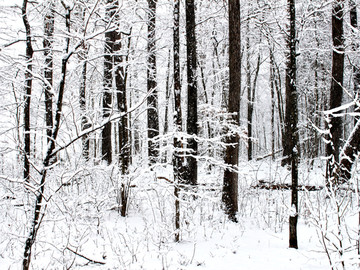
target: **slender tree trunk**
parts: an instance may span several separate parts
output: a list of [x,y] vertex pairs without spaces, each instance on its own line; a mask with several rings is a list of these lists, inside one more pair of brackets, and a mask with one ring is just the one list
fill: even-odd
[[187,91],[188,95],[187,116],[187,134],[192,137],[188,139],[187,146],[190,151],[189,155],[187,159],[187,170],[185,182],[188,184],[196,185],[198,176],[197,175],[197,161],[196,157],[198,153],[198,144],[195,138],[198,134],[198,128],[197,121],[198,123],[197,104],[197,60],[195,26],[195,0],[186,0],[186,35],[187,57]]
[[[319,55],[317,51],[315,55],[314,68],[314,89],[315,95],[313,116],[315,126],[320,127],[321,121],[320,117],[319,116],[319,112],[321,109],[321,104],[319,96],[319,78],[320,80],[319,73]],[[312,164],[314,163],[314,159],[319,156],[319,151],[321,142],[320,137],[317,130],[313,128],[313,133],[314,139],[312,149]],[[316,35],[316,42],[318,49],[320,45],[320,41],[318,35]],[[317,24],[315,20],[315,28],[317,31]]]
[[[84,44],[83,43],[82,50],[78,53],[79,59],[82,63],[81,82],[80,81],[79,96],[79,102],[81,113],[81,129],[82,131],[91,127],[91,124],[88,119],[87,115],[86,92],[87,70],[88,45]],[[89,136],[87,135],[82,137],[82,154],[83,158],[87,161],[89,160],[90,143]],[[82,22],[84,21],[85,17],[85,9],[83,9],[79,15],[81,18]]]
[[272,48],[270,48],[270,61],[272,64],[274,68],[273,70],[274,84],[276,92],[277,101],[278,105],[279,128],[280,132],[278,137],[280,137],[282,146],[286,145],[285,144],[284,140],[286,139],[284,127],[285,126],[284,122],[283,101],[281,87],[281,81],[280,72],[278,67],[275,62],[275,60],[274,53]]
[[31,152],[30,150],[31,146],[30,125],[30,110],[31,98],[33,75],[32,76],[33,58],[33,53],[31,29],[28,19],[27,14],[27,7],[28,1],[24,0],[22,8],[22,17],[25,28],[26,34],[26,69],[25,73],[24,102],[24,179],[27,183],[29,181],[30,173],[30,164],[29,160]]
[[[228,111],[232,116],[233,124],[240,125],[240,120],[239,114],[240,112],[240,102],[241,80],[241,47],[240,24],[240,0],[229,0],[229,76],[230,74],[229,83],[229,88]],[[230,220],[236,222],[237,220],[236,216],[238,209],[238,176],[237,169],[239,154],[239,135],[231,135],[226,140],[227,145],[225,156],[225,161],[229,168],[226,168],[224,172],[224,180],[222,200],[225,206],[225,210]]]
[[352,172],[352,168],[358,155],[360,151],[360,121],[358,121],[348,139],[344,147],[340,156],[340,181],[346,181],[350,179],[352,175],[351,172]]
[[[333,44],[332,67],[332,76],[330,93],[329,110],[339,107],[342,103],[343,89],[344,57],[344,47],[343,14],[344,5],[343,0],[334,0],[332,12],[332,34]],[[329,141],[326,148],[326,153],[329,159],[327,163],[327,169],[326,173],[328,181],[335,176],[334,173],[339,160],[339,158],[343,128],[342,118],[329,115],[328,125],[330,131],[328,139]]]
[[174,110],[175,134],[174,139],[174,152],[173,157],[174,179],[175,211],[175,241],[178,242],[180,241],[180,202],[179,197],[180,189],[179,185],[184,184],[183,174],[184,170],[183,165],[184,161],[183,152],[183,147],[179,135],[182,131],[182,121],[181,98],[181,91],[180,68],[180,36],[179,32],[180,14],[180,5],[179,0],[174,0],[174,13],[173,15],[174,19],[173,42],[173,52],[174,84],[174,99],[175,103]]
[[298,248],[297,232],[298,210],[298,173],[299,151],[299,137],[297,124],[298,122],[298,107],[297,102],[298,96],[296,86],[296,73],[297,69],[296,62],[296,33],[295,0],[288,0],[288,9],[290,17],[290,26],[288,39],[289,52],[287,66],[286,91],[286,118],[285,123],[287,140],[287,146],[291,151],[286,155],[290,155],[292,181],[291,192],[291,206],[292,212],[289,218],[289,248]]
[[[127,70],[123,64],[125,60],[123,56],[116,55],[114,58],[115,80],[115,84],[117,96],[118,111],[125,114],[120,120],[118,124],[119,157],[119,161],[122,175],[125,180],[128,173],[128,169],[130,162],[130,141],[128,129],[128,122],[127,109],[127,96],[126,92]],[[121,214],[122,216],[126,216],[127,205],[128,197],[128,183],[122,183],[121,190],[122,197]],[[116,42],[114,45],[114,54],[120,54],[121,46],[121,37],[118,32],[116,38]]]
[[[349,137],[340,155],[340,181],[347,181],[351,178],[352,174],[352,168],[360,150],[360,124],[359,117],[355,115],[354,122],[354,128]],[[353,66],[353,74],[354,94],[354,98],[359,101],[360,85],[360,69],[355,63]],[[354,34],[358,27],[357,18],[357,13],[355,1],[350,0],[350,22],[352,27],[353,27],[352,31]],[[353,42],[352,47],[352,51],[356,52],[359,46]],[[355,112],[359,113],[360,111],[359,107],[355,105]]]
[[[353,77],[354,97],[355,99],[359,100],[360,88],[360,69],[357,60],[357,62],[353,64]],[[354,0],[350,0],[350,23],[352,27],[352,33],[355,35],[358,29],[357,8],[356,4]],[[354,42],[352,42],[352,49],[355,53],[358,49],[359,45]],[[355,126],[360,117],[356,116],[355,115],[354,124]],[[355,108],[355,112],[360,113],[360,109],[357,105]]]
[[[84,44],[83,51],[79,53],[79,58],[80,56],[81,61],[83,61],[82,66],[82,70],[80,87],[79,92],[79,98],[80,108],[82,113],[81,120],[81,129],[82,131],[91,127],[91,124],[90,124],[86,115],[87,110],[86,109],[86,91],[87,69],[87,56],[88,50],[86,46]],[[88,134],[82,138],[82,155],[86,161],[89,160],[90,143]]]
[[252,125],[253,107],[252,100],[251,77],[251,73],[250,52],[250,21],[249,16],[250,11],[248,11],[248,19],[246,23],[246,28],[247,32],[246,39],[246,77],[247,101],[247,120],[248,152],[248,161],[252,160],[253,145],[252,136],[253,136],[252,131]]
[[[169,129],[169,110],[171,90],[170,79],[171,58],[171,49],[169,49],[168,63],[166,77],[166,88],[165,86],[166,92],[166,101],[164,117],[164,135],[166,135],[168,133]],[[167,151],[164,151],[163,156],[163,162],[167,163]],[[165,147],[167,144],[167,140],[166,140],[163,143]]]
[[[253,125],[253,115],[255,100],[256,88],[257,80],[260,68],[261,57],[260,54],[258,56],[256,69],[255,71],[255,75],[253,81],[252,88],[250,84],[250,86],[248,90],[248,161],[252,160],[253,156],[253,137],[253,133],[252,129]],[[264,133],[265,143],[266,146],[266,133]],[[249,83],[251,84],[251,75]],[[264,128],[265,130],[265,125]]]
[[[23,270],[28,270],[30,266],[31,259],[31,255],[33,244],[35,243],[37,234],[44,216],[44,207],[46,210],[46,204],[43,203],[47,172],[52,160],[54,156],[53,150],[54,151],[56,145],[56,141],[60,127],[60,123],[62,114],[63,99],[64,95],[66,81],[67,65],[70,58],[76,50],[76,48],[69,54],[69,49],[70,39],[66,37],[66,46],[65,51],[66,55],[62,58],[61,73],[61,79],[59,85],[59,89],[55,117],[55,121],[53,131],[51,135],[51,139],[49,142],[47,152],[43,162],[43,169],[41,172],[41,178],[39,186],[36,197],[34,213],[34,218],[33,218],[29,236],[26,240],[25,245],[23,261]],[[71,12],[70,8],[65,6],[66,10],[66,14],[65,19],[67,31],[70,32],[70,16]],[[26,15],[26,0],[24,0],[23,11]]]
[[[315,63],[314,80],[314,92],[315,97],[313,107],[313,114],[312,116],[314,120],[314,124],[319,127],[319,118],[318,113],[319,105],[319,86],[318,82],[319,78],[318,73],[318,54],[316,53]],[[313,130],[314,141],[314,145],[310,145],[311,149],[311,157],[314,161],[315,158],[319,156],[319,143],[320,145],[319,135],[317,131]]]
[[[106,31],[105,34],[104,67],[103,92],[102,104],[103,114],[103,118],[108,118],[112,111],[112,104],[113,100],[112,95],[113,95],[112,91],[113,87],[112,83],[113,81],[114,59],[114,46],[118,35],[117,30]],[[112,126],[110,122],[105,125],[102,131],[102,138],[101,145],[102,153],[102,157],[109,165],[112,161]],[[109,23],[113,20],[116,15],[118,6],[118,0],[108,0],[105,13],[105,21]]]
[[270,59],[270,81],[271,101],[271,135],[271,152],[272,160],[275,160],[275,98],[274,79],[274,64],[271,58]]
[[53,124],[53,111],[52,107],[53,99],[52,101],[53,81],[53,45],[54,39],[53,41],[54,27],[54,2],[51,0],[49,2],[49,6],[45,15],[44,22],[44,37],[43,44],[45,60],[44,76],[45,80],[44,92],[45,98],[45,117],[46,127],[47,143],[49,143],[50,137],[52,132]]
[[156,73],[156,37],[155,33],[156,25],[156,10],[157,0],[148,0],[149,11],[148,12],[148,58],[147,81],[147,88],[149,95],[147,101],[148,108],[147,113],[148,137],[148,154],[150,166],[155,163],[159,155],[159,144],[153,141],[159,134],[158,100],[157,88]]

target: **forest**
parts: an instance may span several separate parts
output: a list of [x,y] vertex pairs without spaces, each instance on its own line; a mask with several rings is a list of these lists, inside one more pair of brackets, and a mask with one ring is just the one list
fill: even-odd
[[229,269],[285,269],[360,269],[360,168],[358,164],[360,148],[360,37],[358,21],[359,0],[10,0],[0,0],[0,184],[0,269]]

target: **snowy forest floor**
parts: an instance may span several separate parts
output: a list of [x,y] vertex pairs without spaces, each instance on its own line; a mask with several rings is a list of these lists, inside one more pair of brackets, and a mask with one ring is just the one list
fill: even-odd
[[[174,243],[174,187],[165,179],[172,179],[170,166],[159,166],[150,171],[140,164],[132,168],[130,190],[128,217],[121,217],[119,211],[119,186],[128,180],[119,176],[117,167],[91,166],[73,163],[70,168],[54,167],[48,179],[46,190],[47,206],[32,254],[32,269],[223,269],[265,269],[269,270],[292,269],[331,269],[330,259],[335,269],[342,269],[342,260],[347,269],[358,269],[359,261],[357,254],[358,226],[358,197],[357,190],[343,189],[335,194],[328,193],[325,189],[314,191],[299,191],[299,200],[300,215],[298,227],[299,249],[288,249],[288,220],[290,212],[290,190],[271,190],[252,188],[260,182],[291,183],[290,171],[268,160],[241,164],[239,178],[239,223],[233,223],[227,220],[221,208],[221,194],[222,172],[214,167],[210,173],[204,173],[205,167],[200,169],[200,183],[195,194],[189,190],[182,193],[181,210],[181,243]],[[33,216],[34,194],[24,191],[24,187],[14,180],[16,168],[8,168],[6,177],[0,178],[0,269],[20,269],[24,245]],[[308,164],[301,164],[299,184],[324,186],[323,165],[319,160],[310,171]],[[14,171],[13,179],[9,174]]]

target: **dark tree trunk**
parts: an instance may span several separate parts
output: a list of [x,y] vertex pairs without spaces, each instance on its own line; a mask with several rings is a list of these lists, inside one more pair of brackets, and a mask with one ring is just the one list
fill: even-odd
[[[102,100],[103,118],[107,118],[110,116],[112,109],[112,88],[114,61],[113,56],[114,50],[114,46],[118,35],[116,30],[106,31],[105,34],[104,65],[104,72],[103,85],[104,87]],[[102,133],[102,148],[102,157],[109,165],[112,161],[112,126],[110,122],[103,127]],[[116,14],[118,5],[116,0],[107,0],[106,12],[105,17],[106,23],[110,23],[113,19]]]
[[174,181],[175,211],[175,241],[178,242],[180,241],[180,205],[179,194],[180,190],[179,185],[183,184],[183,162],[184,164],[183,150],[182,152],[183,147],[181,142],[181,138],[178,137],[180,132],[182,132],[182,122],[181,99],[181,92],[180,69],[180,36],[179,32],[180,12],[180,5],[179,0],[174,0],[174,14],[173,47],[173,52],[174,84],[174,115],[175,129],[174,144],[173,164],[174,174]]
[[25,73],[24,102],[24,179],[27,183],[29,181],[30,173],[30,164],[29,160],[30,156],[31,141],[30,130],[30,108],[31,100],[32,84],[33,78],[32,71],[33,63],[32,65],[33,57],[33,52],[31,30],[27,15],[27,7],[28,1],[24,0],[22,8],[22,17],[25,28],[26,34],[26,69]]
[[[360,88],[360,69],[357,61],[353,66],[353,77],[354,97],[358,100],[359,100]],[[350,0],[350,23],[353,28],[352,31],[355,36],[355,34],[358,29],[357,12],[357,8],[356,4],[354,0]],[[353,42],[352,46],[352,50],[355,52],[359,49],[359,45],[354,42]],[[360,117],[359,116],[355,116],[354,123],[356,126],[358,119],[359,121]],[[355,112],[360,113],[360,109],[359,107],[355,105]]]
[[197,122],[198,120],[197,109],[197,51],[195,29],[195,0],[186,0],[186,36],[187,58],[187,92],[188,96],[187,113],[187,132],[190,137],[187,142],[187,146],[190,151],[189,155],[187,159],[187,170],[186,175],[184,180],[187,184],[196,185],[198,176],[197,175],[197,161],[196,157],[198,153],[198,144],[195,137],[198,135],[198,127]]
[[[360,150],[360,124],[359,117],[355,115],[354,124],[354,128],[344,147],[340,156],[340,181],[346,181],[350,179],[352,175],[352,168]],[[353,66],[353,73],[354,95],[355,99],[359,100],[360,76],[360,69],[355,63]],[[351,0],[350,3],[350,22],[352,27],[353,27],[352,31],[354,34],[358,27],[357,18],[357,13],[355,1]],[[356,52],[359,46],[353,42],[352,47],[352,51]],[[355,112],[359,113],[360,111],[359,107],[355,105]]]
[[[342,104],[343,88],[344,58],[344,53],[343,8],[344,5],[343,0],[334,0],[332,12],[332,34],[333,44],[332,67],[332,76],[330,93],[329,110],[339,107]],[[343,129],[341,117],[336,117],[333,115],[329,115],[328,125],[330,132],[328,139],[329,141],[326,148],[326,153],[329,159],[327,163],[327,172],[326,170],[327,179],[331,179],[334,175],[335,169],[339,161],[340,148]]]
[[[83,44],[82,49],[78,54],[80,62],[81,60],[82,62],[82,69],[80,86],[79,91],[79,103],[82,115],[81,116],[81,129],[82,131],[91,127],[91,124],[88,119],[87,115],[86,92],[87,70],[87,66],[88,46],[85,44]],[[90,143],[88,134],[82,137],[82,154],[83,158],[87,161],[89,160]],[[83,9],[79,15],[80,17],[81,15],[81,20],[84,21],[85,17],[85,9]]]
[[257,80],[260,68],[260,64],[261,58],[260,53],[258,56],[256,68],[252,86],[251,85],[251,74],[249,79],[248,96],[248,125],[248,159],[249,161],[253,159],[253,134],[252,130],[253,126],[253,115],[255,99],[256,89]]
[[53,41],[54,27],[54,1],[50,0],[48,9],[45,15],[44,22],[44,37],[43,44],[45,60],[44,76],[45,80],[44,92],[45,100],[45,119],[46,127],[47,143],[49,143],[50,137],[52,132],[53,124],[53,112],[52,105],[53,101],[52,97],[53,85],[53,45],[54,39]]
[[[115,85],[116,89],[118,110],[120,113],[124,113],[124,115],[119,121],[118,126],[119,132],[118,136],[119,146],[119,161],[121,170],[121,174],[122,174],[125,180],[128,173],[128,169],[130,162],[130,144],[128,123],[127,108],[127,96],[126,92],[127,72],[127,67],[124,67],[124,62],[127,62],[127,59],[120,55],[121,45],[122,40],[120,34],[116,32],[116,42],[114,45],[114,53],[116,54],[114,57],[115,81]],[[121,215],[126,216],[127,205],[128,197],[128,187],[127,183],[122,183],[121,190]],[[128,41],[130,44],[130,36]]]
[[157,0],[148,0],[148,8],[149,6],[148,15],[148,58],[147,81],[147,88],[149,95],[147,101],[148,108],[147,112],[148,138],[148,154],[150,166],[155,163],[159,154],[159,144],[153,140],[159,135],[158,100],[157,88],[156,73],[156,37],[155,33],[156,27],[156,8]]
[[[294,93],[295,86],[294,79],[296,68],[295,60],[296,54],[295,50],[296,44],[295,21],[295,5],[294,0],[288,0],[288,6],[290,18],[290,24],[288,38],[287,42],[288,44],[289,51],[287,54],[287,62],[285,84],[285,114],[283,148],[283,155],[282,166],[288,165],[292,165],[292,160],[291,156],[293,151],[293,147],[294,145],[292,141],[292,130],[291,121],[293,108],[292,99],[292,93]],[[295,71],[291,69],[295,66]]]
[[[47,173],[50,164],[54,156],[53,152],[56,145],[56,141],[60,127],[60,122],[62,114],[63,99],[64,95],[66,81],[67,65],[70,58],[78,47],[77,47],[69,54],[69,49],[70,39],[67,37],[66,42],[65,55],[62,60],[61,69],[61,79],[59,85],[59,89],[57,102],[56,109],[54,126],[48,146],[47,150],[46,155],[43,162],[43,169],[41,172],[41,178],[36,197],[34,213],[34,218],[33,218],[29,236],[26,240],[25,245],[23,261],[23,270],[28,270],[30,266],[31,256],[32,247],[35,242],[36,238],[44,213],[42,209],[46,208],[46,204],[43,204],[44,195]],[[65,6],[66,10],[66,14],[65,18],[66,26],[67,31],[70,32],[70,16],[71,12],[70,8]],[[26,14],[26,7],[28,1],[24,0],[23,10],[23,14]],[[26,15],[24,20],[27,21]]]
[[360,121],[358,121],[353,130],[349,138],[342,151],[340,158],[340,181],[346,181],[350,179],[352,175],[351,172],[356,159],[357,158],[360,151]]
[[[240,0],[229,0],[229,76],[229,87],[228,112],[232,115],[231,119],[235,125],[239,125],[240,121],[239,113],[240,111],[241,74],[241,47],[240,24]],[[239,154],[239,135],[231,135],[225,140],[229,145],[227,146],[225,156],[225,163],[230,167],[224,170],[224,179],[222,200],[225,207],[225,211],[231,221],[237,222],[236,216],[238,209],[238,176],[237,169]]]
[[[271,152],[272,160],[275,160],[275,98],[274,79],[275,79],[274,76],[275,71],[274,70],[274,64],[272,60],[272,58],[270,58],[270,81],[271,101],[271,146]],[[270,47],[270,51],[272,50]]]
[[[164,135],[166,135],[168,133],[169,129],[169,110],[170,100],[171,90],[170,79],[171,59],[171,49],[169,49],[168,64],[166,78],[166,85],[165,89],[166,93],[166,101],[164,117]],[[167,151],[164,151],[163,156],[163,162],[166,163],[167,163]],[[163,143],[165,147],[167,144],[166,139]]]
[[252,160],[253,145],[252,140],[252,124],[253,108],[252,99],[251,78],[251,73],[250,52],[250,27],[249,10],[248,13],[248,19],[246,25],[247,34],[246,37],[246,77],[247,99],[247,121],[248,151],[248,161]]
[[[79,98],[80,108],[82,113],[81,120],[81,129],[82,131],[91,127],[91,124],[90,124],[86,115],[86,91],[87,69],[87,48],[85,44],[83,47],[83,51],[79,53],[79,57],[82,62],[83,60],[82,66],[82,70],[80,87],[79,92]],[[83,156],[85,160],[89,160],[89,155],[90,145],[89,136],[87,135],[82,137],[82,156]]]
[[298,173],[299,151],[299,137],[297,124],[298,122],[298,109],[297,100],[296,77],[297,66],[296,65],[296,31],[295,8],[295,0],[288,0],[288,10],[290,17],[290,25],[288,39],[288,44],[289,50],[287,66],[286,91],[286,109],[285,124],[287,140],[286,146],[288,147],[286,154],[290,158],[292,175],[291,196],[291,206],[292,212],[289,218],[289,247],[298,249],[297,232],[298,210]]

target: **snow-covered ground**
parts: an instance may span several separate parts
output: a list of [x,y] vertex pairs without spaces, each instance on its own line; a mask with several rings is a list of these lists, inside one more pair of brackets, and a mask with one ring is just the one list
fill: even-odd
[[[227,220],[221,209],[221,171],[214,170],[211,174],[201,174],[201,182],[209,184],[200,186],[196,196],[183,194],[181,205],[181,243],[174,243],[174,200],[172,184],[158,177],[171,178],[171,168],[159,168],[150,172],[140,166],[133,170],[129,212],[128,217],[121,217],[117,210],[118,188],[122,180],[118,175],[116,169],[98,166],[88,167],[78,165],[76,175],[69,169],[54,169],[48,183],[46,198],[53,194],[48,203],[46,215],[42,222],[32,256],[32,269],[215,269],[242,269],[246,270],[257,269],[279,270],[296,269],[331,269],[324,242],[335,269],[342,269],[339,258],[345,260],[346,269],[357,269],[355,244],[357,220],[356,196],[348,197],[340,207],[343,212],[340,225],[336,221],[337,214],[332,207],[332,198],[324,196],[325,191],[299,192],[301,214],[298,227],[299,249],[288,249],[289,190],[268,190],[250,188],[260,180],[286,183],[290,181],[289,172],[277,164],[266,161],[241,165],[239,192],[239,223],[233,223]],[[22,186],[2,180],[0,192],[0,228],[0,269],[21,269],[24,244],[32,217],[33,194],[24,193]],[[321,184],[322,169],[308,170],[306,165],[301,165],[301,184]],[[335,246],[339,244],[334,236],[341,238],[344,254],[340,257]],[[58,186],[69,180],[71,185],[66,185],[59,191],[55,192]]]

